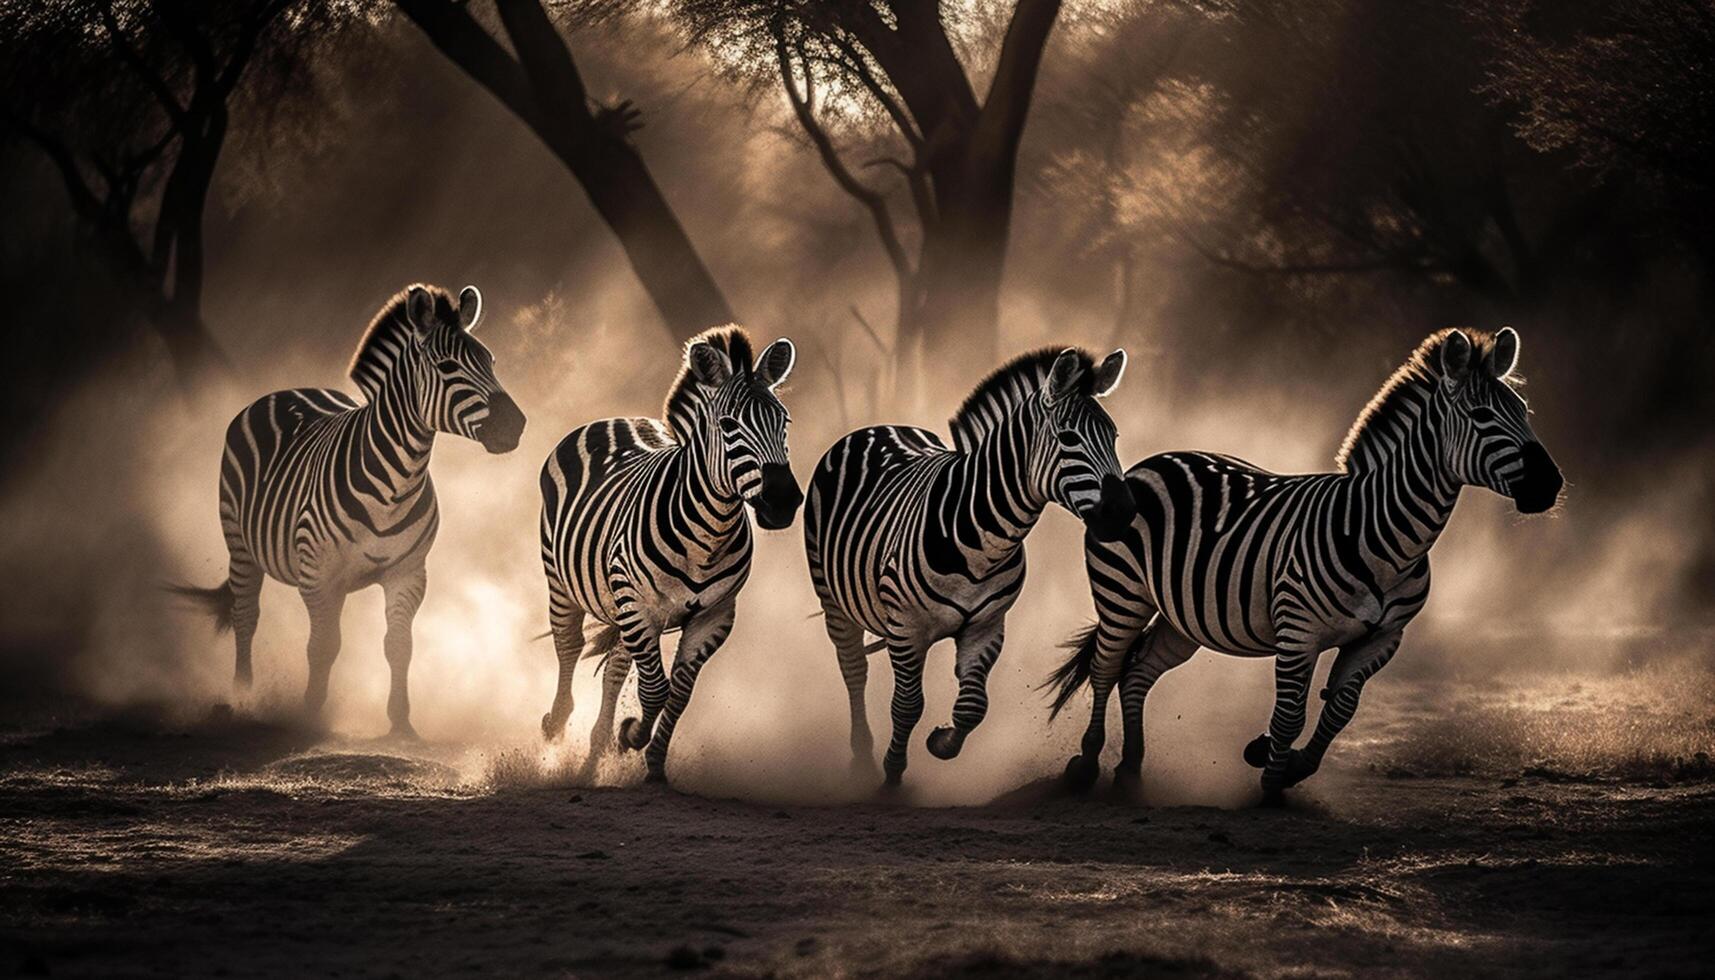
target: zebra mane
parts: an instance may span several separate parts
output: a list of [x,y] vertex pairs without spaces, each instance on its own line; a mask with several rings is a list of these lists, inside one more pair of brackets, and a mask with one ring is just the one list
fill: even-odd
[[[691,437],[696,418],[706,398],[686,358],[682,357],[679,371],[667,395],[663,409],[663,418],[681,443]],[[726,353],[736,374],[747,377],[752,374],[755,357],[752,342],[747,331],[736,323],[707,329],[685,342],[686,350],[700,342],[706,342]]]
[[348,374],[369,401],[374,401],[392,367],[405,347],[412,330],[406,313],[408,297],[411,289],[422,288],[434,298],[437,317],[444,322],[458,322],[457,299],[440,287],[422,284],[414,284],[395,294],[372,319],[361,338],[348,368]]
[[[1390,423],[1407,410],[1407,406],[1441,378],[1441,348],[1454,329],[1460,330],[1473,342],[1472,370],[1485,372],[1489,370],[1488,355],[1495,345],[1495,333],[1467,327],[1442,329],[1428,336],[1387,380],[1363,408],[1342,442],[1334,460],[1341,471],[1348,471],[1359,455],[1358,451],[1376,433],[1390,428]],[[1502,383],[1514,384],[1520,381],[1515,374]]]
[[[997,368],[971,391],[949,421],[956,448],[964,453],[970,451],[1008,411],[1041,389],[1048,379],[1053,363],[1066,348],[1046,347],[1019,355]],[[1086,395],[1093,393],[1096,360],[1086,351],[1078,349],[1077,353],[1084,366],[1078,381],[1080,393]]]

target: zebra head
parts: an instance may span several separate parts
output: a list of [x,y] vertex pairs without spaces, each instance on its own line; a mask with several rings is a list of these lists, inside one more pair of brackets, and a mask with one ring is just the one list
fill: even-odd
[[795,361],[795,347],[783,337],[765,349],[752,366],[744,361],[750,347],[728,335],[725,345],[699,338],[686,349],[686,366],[700,387],[712,425],[706,428],[706,448],[717,491],[737,495],[752,507],[759,525],[770,530],[789,527],[803,498],[789,465],[786,438],[789,415],[774,390],[788,378]]
[[1044,424],[1038,425],[1031,449],[1033,479],[1042,495],[1057,502],[1079,518],[1097,540],[1116,541],[1135,517],[1136,507],[1116,455],[1117,428],[1098,401],[1116,387],[1124,372],[1127,359],[1124,350],[1116,350],[1099,364],[1091,365],[1088,356],[1069,348],[1056,357],[1040,396]]
[[422,383],[418,387],[422,417],[435,430],[477,440],[489,453],[507,453],[518,445],[525,423],[524,414],[495,378],[493,354],[471,334],[480,318],[482,303],[479,291],[470,285],[460,292],[456,311],[421,286],[413,286],[408,295],[406,312],[411,328],[411,351],[416,357]]
[[1512,499],[1520,513],[1532,514],[1546,511],[1556,503],[1564,482],[1560,470],[1536,437],[1529,420],[1527,405],[1515,388],[1512,380],[1519,353],[1519,337],[1511,327],[1503,328],[1481,352],[1463,330],[1449,331],[1440,349],[1441,380],[1438,389],[1444,410],[1442,439],[1447,467],[1462,484],[1483,486]]

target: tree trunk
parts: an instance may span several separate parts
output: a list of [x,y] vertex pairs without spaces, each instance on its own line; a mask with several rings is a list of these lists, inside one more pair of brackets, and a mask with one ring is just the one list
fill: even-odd
[[934,169],[939,208],[939,222],[926,233],[923,251],[919,317],[925,357],[933,364],[953,355],[994,361],[998,344],[998,306],[1010,228],[1018,148],[1026,121],[1042,54],[1061,5],[1060,0],[1019,0],[1005,37],[989,92],[967,133],[950,145],[944,144]]
[[620,242],[636,276],[672,334],[681,341],[706,328],[736,320],[729,304],[640,156],[627,138],[624,111],[592,112],[587,94],[570,52],[538,0],[497,0],[496,6],[516,57],[476,22],[464,5],[446,0],[394,0],[397,7],[420,28],[440,52],[493,95],[539,137],[580,183],[592,205]]
[[573,139],[556,141],[568,149],[554,151],[582,186],[594,208],[617,237],[634,272],[673,336],[684,341],[706,328],[734,322],[737,318],[637,151],[624,139],[596,138],[581,146]]

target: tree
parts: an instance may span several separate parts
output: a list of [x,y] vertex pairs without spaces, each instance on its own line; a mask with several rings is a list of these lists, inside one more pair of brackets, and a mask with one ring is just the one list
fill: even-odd
[[[916,0],[676,0],[669,5],[694,38],[740,75],[778,80],[799,126],[835,182],[868,211],[899,286],[897,353],[906,357],[915,349],[935,360],[959,351],[978,360],[992,358],[1011,216],[1018,151],[1045,45],[1060,11],[1060,0],[1019,0],[1006,20],[987,93],[980,101],[959,50],[958,28],[977,30],[976,14]],[[867,162],[854,166],[836,142],[839,122],[855,119],[866,128],[873,120],[892,130],[892,150],[875,149]],[[913,257],[894,217],[890,191],[858,174],[877,168],[897,173],[915,215],[918,244]]]
[[[118,283],[130,309],[142,317],[162,340],[181,383],[188,387],[225,360],[202,317],[206,267],[203,240],[204,213],[229,126],[230,111],[250,68],[263,59],[289,69],[322,23],[335,15],[335,1],[291,0],[0,0],[0,61],[6,73],[0,125],[47,155],[90,241]],[[290,85],[291,71],[270,72],[271,85]]]
[[627,100],[609,107],[593,103],[567,44],[540,0],[495,0],[494,8],[511,51],[477,19],[463,0],[396,0],[397,7],[424,32],[435,47],[530,128],[581,184],[592,205],[620,241],[633,270],[672,334],[684,340],[707,327],[734,321],[734,313],[628,135],[639,127],[640,111]]

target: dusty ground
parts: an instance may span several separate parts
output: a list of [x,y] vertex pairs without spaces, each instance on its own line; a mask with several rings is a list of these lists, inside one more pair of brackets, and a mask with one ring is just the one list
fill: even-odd
[[[1570,771],[1519,762],[1524,756],[1421,753],[1407,770],[1377,745],[1432,741],[1398,711],[1308,784],[1287,811],[1147,806],[1105,798],[1065,799],[1047,779],[980,807],[930,809],[872,803],[814,808],[705,798],[650,788],[579,788],[505,757],[473,777],[465,747],[332,740],[298,728],[219,716],[180,724],[150,715],[70,712],[10,724],[0,747],[0,970],[66,976],[584,975],[649,974],[674,968],[736,974],[1100,975],[1693,974],[1707,970],[1715,871],[1708,846],[1715,804],[1707,757],[1630,756],[1631,764]],[[1695,714],[1668,727],[1701,726],[1688,744],[1705,744],[1715,717]],[[1482,743],[1480,705],[1458,723]]]

